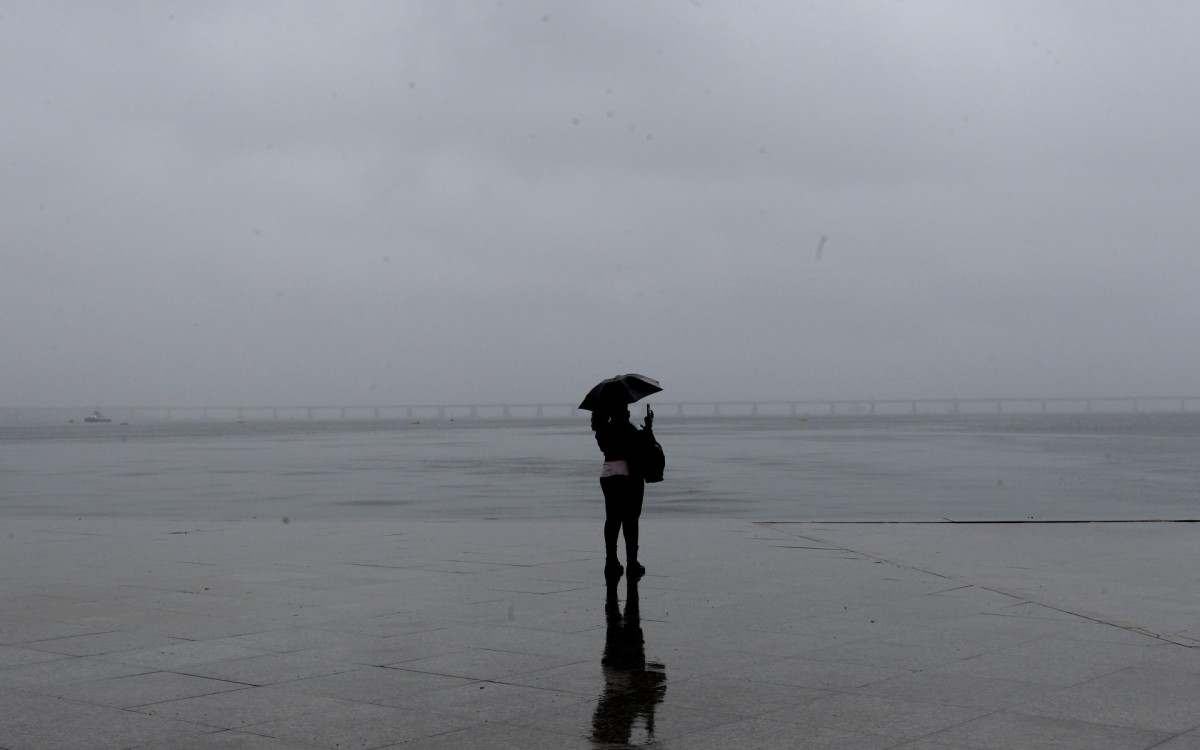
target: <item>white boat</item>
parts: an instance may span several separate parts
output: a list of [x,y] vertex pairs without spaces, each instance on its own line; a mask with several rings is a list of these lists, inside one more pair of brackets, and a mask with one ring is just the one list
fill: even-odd
[[83,422],[92,423],[108,423],[112,421],[111,419],[104,416],[97,410],[90,415],[84,418]]

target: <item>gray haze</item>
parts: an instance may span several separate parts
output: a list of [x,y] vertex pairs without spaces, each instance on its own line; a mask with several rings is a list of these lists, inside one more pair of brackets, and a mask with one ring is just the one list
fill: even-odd
[[312,2],[24,2],[0,3],[0,405],[401,403],[575,401],[599,378],[631,369],[663,380],[663,400],[692,399],[1194,394],[1199,391],[1200,103],[1200,4],[1188,2],[718,2],[711,0]]

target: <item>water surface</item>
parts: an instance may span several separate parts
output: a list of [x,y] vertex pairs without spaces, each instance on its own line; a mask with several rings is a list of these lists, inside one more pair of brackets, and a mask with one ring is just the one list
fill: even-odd
[[[568,420],[454,421],[411,423],[406,421],[182,422],[0,427],[0,516],[151,517],[201,519],[279,518],[302,519],[599,518],[603,513],[596,476],[600,457],[584,416]],[[1200,517],[1200,414],[1133,414],[660,418],[655,430],[668,456],[667,481],[648,487],[646,509],[648,515],[729,516],[766,520],[1107,519]]]

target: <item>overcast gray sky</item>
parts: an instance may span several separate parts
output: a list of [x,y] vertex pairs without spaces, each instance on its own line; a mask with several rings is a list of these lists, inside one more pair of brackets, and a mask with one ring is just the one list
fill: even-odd
[[0,406],[91,405],[521,402],[577,400],[600,377],[642,371],[668,386],[661,400],[1191,394],[1200,393],[1200,140],[1200,2],[702,1],[116,2],[27,0],[0,5]]

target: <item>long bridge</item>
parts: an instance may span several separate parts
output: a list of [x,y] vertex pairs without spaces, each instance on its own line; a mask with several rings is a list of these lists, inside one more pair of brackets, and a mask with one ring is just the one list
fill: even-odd
[[[1200,396],[1156,396],[1080,397],[770,400],[714,401],[659,401],[649,399],[658,414],[685,417],[845,416],[849,415],[988,414],[1190,412],[1200,409]],[[348,405],[135,406],[105,407],[102,412],[114,422],[160,421],[393,420],[517,419],[568,418],[581,414],[573,403],[484,403]],[[57,407],[23,408],[0,408],[0,424],[80,422],[94,410],[90,407]]]

